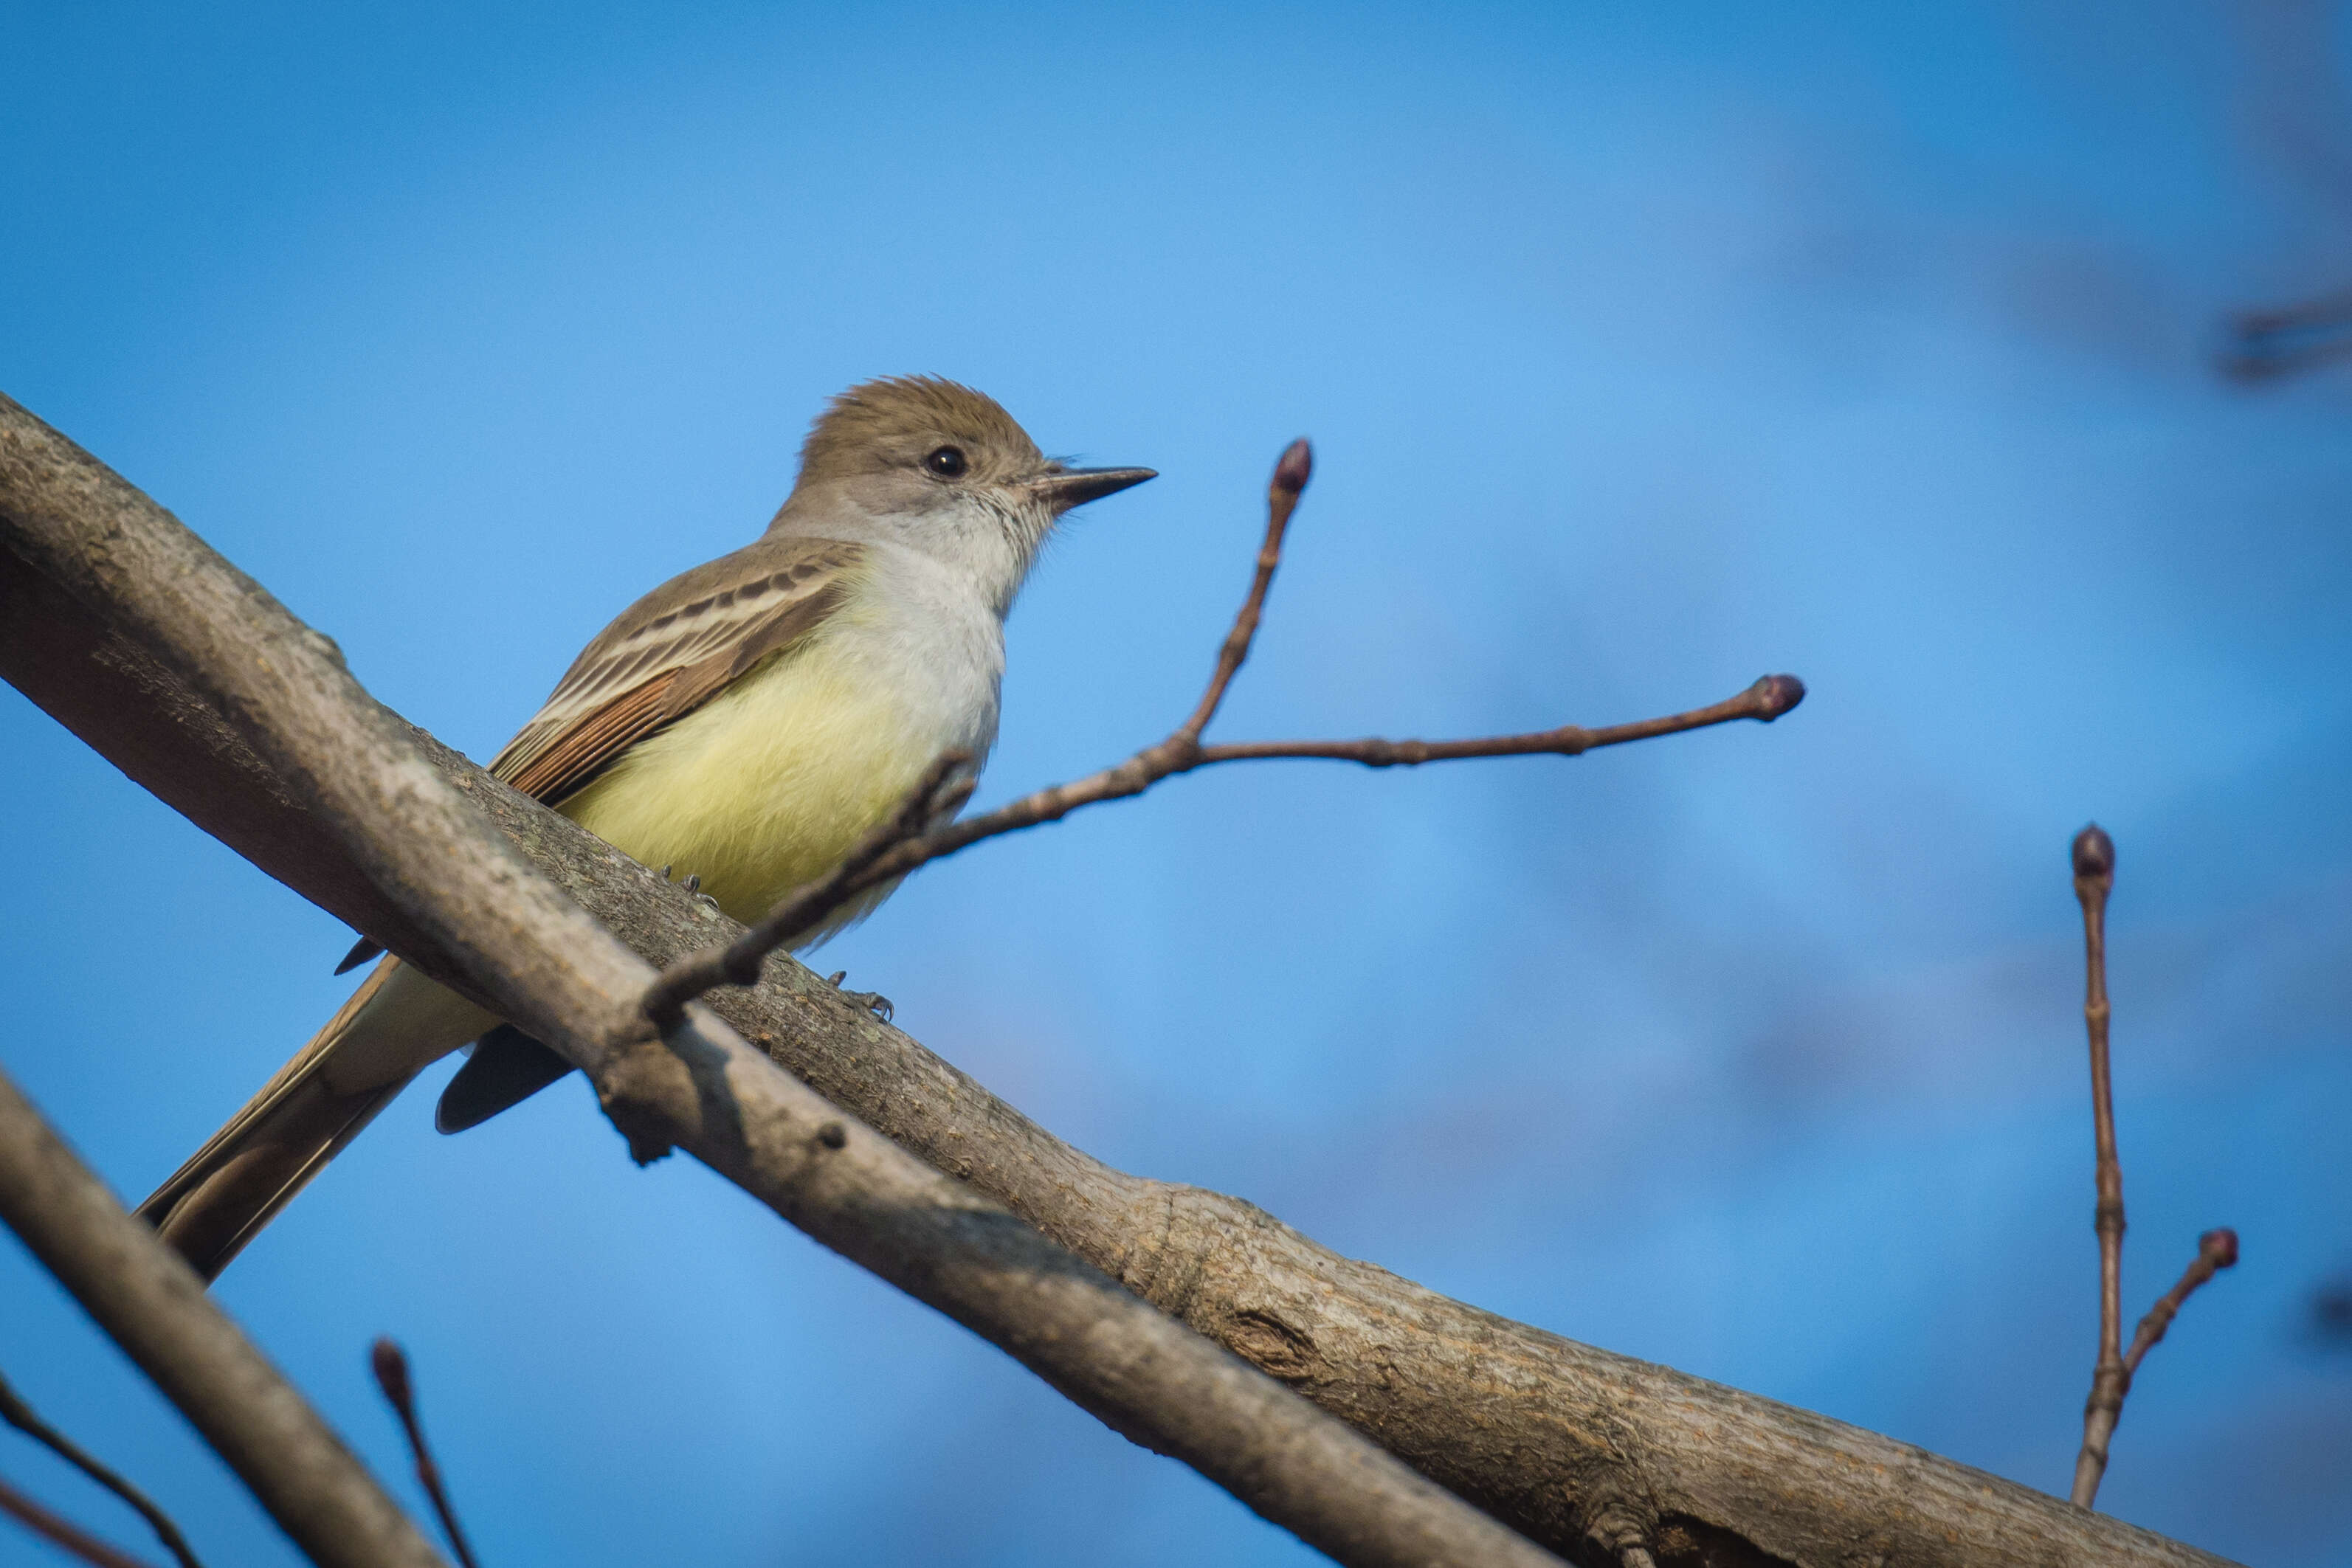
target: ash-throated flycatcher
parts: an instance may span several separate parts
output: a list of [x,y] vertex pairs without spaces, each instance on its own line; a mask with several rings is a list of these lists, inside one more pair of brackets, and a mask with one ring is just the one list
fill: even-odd
[[[892,810],[940,754],[954,748],[984,758],[997,735],[1004,618],[1055,521],[1068,509],[1155,476],[1145,467],[1073,469],[1047,458],[998,403],[973,390],[934,378],[866,382],[836,397],[806,437],[796,486],[759,541],[674,579],[635,602],[591,643],[489,770],[646,864],[692,873],[724,912],[748,924],[792,888],[824,874]],[[447,1132],[475,1124],[553,1080],[562,1063],[480,1009],[387,956],[328,1025],[139,1210],[209,1280],[425,1066],[472,1041],[484,1040],[444,1096],[436,1122]],[[810,945],[878,904],[887,886],[841,914]]]

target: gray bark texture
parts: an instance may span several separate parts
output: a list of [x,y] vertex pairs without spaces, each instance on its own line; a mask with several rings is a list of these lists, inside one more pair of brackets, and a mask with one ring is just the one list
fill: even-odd
[[[1462,1501],[1262,1372],[1184,1327],[966,1185],[952,1180],[812,1092],[698,1005],[664,1040],[639,1007],[656,971],[531,866],[420,750],[410,729],[360,690],[331,645],[131,486],[16,404],[0,397],[0,551],[98,615],[233,729],[320,841],[337,846],[415,935],[403,955],[525,1028],[585,1072],[639,1159],[683,1147],[821,1241],[990,1339],[1118,1431],[1193,1467],[1260,1512],[1343,1563],[1384,1568],[1559,1563],[1559,1560]],[[48,670],[68,646],[27,634],[20,601],[10,596],[7,641]]]
[[229,1464],[290,1539],[321,1568],[446,1568],[441,1557],[324,1421],[205,1293],[204,1283],[147,1226],[131,1216],[5,1076],[0,1076],[0,1217]]
[[[2222,1559],[1880,1435],[1503,1319],[1328,1250],[1244,1200],[1118,1172],[1061,1142],[912,1039],[866,1014],[794,961],[778,956],[757,988],[712,992],[708,1006],[799,1080],[973,1192],[1007,1208],[1138,1294],[1361,1430],[1417,1469],[1558,1552],[1592,1565],[1885,1565],[2221,1564]],[[403,903],[387,895],[289,783],[200,694],[37,570],[0,551],[0,674],[165,801],[296,891],[441,977],[466,973]],[[415,730],[431,765],[483,809],[517,851],[653,966],[735,935],[734,924]],[[0,455],[0,523],[20,504]]]

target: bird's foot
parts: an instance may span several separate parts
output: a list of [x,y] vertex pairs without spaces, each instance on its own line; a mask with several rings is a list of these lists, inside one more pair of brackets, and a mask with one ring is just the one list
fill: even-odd
[[[688,873],[682,884],[684,891],[712,909],[717,910],[719,906],[715,897],[700,892],[702,879],[698,873]],[[664,865],[661,873],[666,882],[672,880],[673,866]]]
[[846,998],[887,1023],[891,1021],[894,1016],[894,1006],[887,998],[877,992],[862,992],[846,990],[843,985],[847,971],[836,971],[826,978]]

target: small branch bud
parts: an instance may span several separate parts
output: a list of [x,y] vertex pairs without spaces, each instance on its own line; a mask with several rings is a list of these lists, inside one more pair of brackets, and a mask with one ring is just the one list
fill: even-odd
[[371,1348],[371,1364],[373,1375],[387,1400],[404,1422],[414,1418],[413,1394],[404,1356],[396,1343],[388,1337],[380,1337]]
[[2239,1260],[2239,1239],[2233,1228],[2225,1227],[2207,1231],[2200,1237],[2200,1254],[2217,1270],[2234,1267]]
[[2113,840],[2095,822],[2085,826],[2073,840],[2072,859],[2074,874],[2078,882],[2111,882],[2115,871],[2116,854]]
[[1271,489],[1286,493],[1294,498],[1303,491],[1311,477],[1313,465],[1311,446],[1307,438],[1301,437],[1290,444],[1283,453],[1273,474]]
[[1762,676],[1754,685],[1758,706],[1755,717],[1763,722],[1771,722],[1799,706],[1808,694],[1805,685],[1799,677],[1786,673]]

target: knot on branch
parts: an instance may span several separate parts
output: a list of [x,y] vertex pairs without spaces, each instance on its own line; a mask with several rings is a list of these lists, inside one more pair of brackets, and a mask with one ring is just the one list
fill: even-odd
[[2086,1416],[2095,1416],[2101,1413],[2119,1414],[2130,1384],[2131,1375],[2121,1359],[2103,1361],[2096,1365],[2085,1406]]
[[1294,1384],[1313,1380],[1327,1365],[1311,1334],[1270,1307],[1248,1307],[1235,1313],[1219,1336],[1231,1350],[1274,1377]]
[[[1365,741],[1365,765],[1376,768],[1398,766],[1418,766],[1430,760],[1434,754],[1429,743],[1416,740],[1394,741],[1384,739]],[[1570,749],[1563,748],[1563,755],[1573,755],[1584,748],[1580,745]]]
[[631,1158],[641,1167],[674,1153],[677,1117],[669,1106],[696,1103],[698,1093],[689,1068],[657,1040],[641,1039],[617,1052],[594,1081],[600,1105],[627,1143]]
[[1191,770],[1202,763],[1205,750],[1196,735],[1180,731],[1146,748],[1113,770],[1113,777],[1124,793],[1139,792],[1162,778]]

